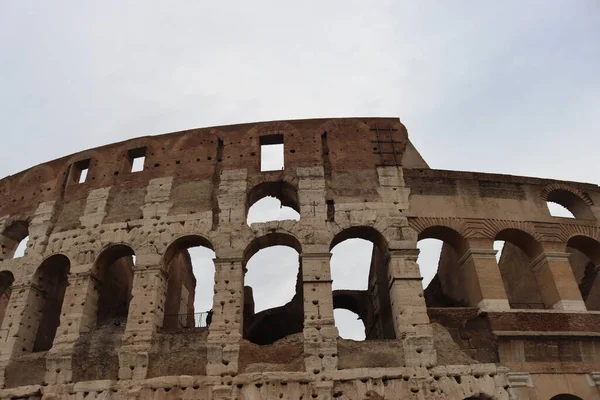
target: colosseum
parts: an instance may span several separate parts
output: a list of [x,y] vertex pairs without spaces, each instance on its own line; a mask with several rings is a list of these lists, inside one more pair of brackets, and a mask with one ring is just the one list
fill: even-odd
[[[553,400],[600,399],[600,224],[600,187],[591,184],[493,174],[431,169],[409,140],[407,130],[398,118],[350,118],[280,121],[205,128],[129,140],[81,152],[36,166],[0,180],[0,340],[0,399],[348,399]],[[247,261],[260,250],[273,246],[289,246],[297,252],[300,260],[293,298],[283,306],[255,312],[253,292],[245,280]],[[373,243],[367,290],[333,290],[330,265],[332,247],[353,237]],[[214,251],[214,292],[210,317],[194,309],[194,288],[203,276],[194,276],[188,249],[201,246]],[[299,213],[300,219],[247,223],[249,207],[269,195]],[[418,262],[418,241],[432,238],[444,242],[435,277],[424,291]],[[365,327],[365,341],[342,340],[335,325],[334,308],[356,312]],[[262,171],[261,149],[276,144],[283,148],[285,163],[281,170]],[[548,201],[566,207],[575,218],[551,216]],[[16,247],[28,237],[25,255],[15,256]],[[505,241],[501,257],[497,258],[493,241]],[[133,167],[142,158],[142,168]]]

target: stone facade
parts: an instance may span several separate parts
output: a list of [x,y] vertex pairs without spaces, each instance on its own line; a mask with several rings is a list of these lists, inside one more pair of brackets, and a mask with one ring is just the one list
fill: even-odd
[[[600,399],[600,242],[600,189],[597,185],[522,177],[430,169],[410,142],[405,127],[395,118],[363,118],[271,122],[208,128],[134,139],[74,154],[0,180],[0,399],[465,399],[526,400]],[[254,314],[252,291],[244,285],[245,264],[258,250],[275,245],[291,246],[301,258],[295,297],[286,306]],[[334,245],[351,238],[362,238],[374,243],[368,291],[332,291],[329,254]],[[186,248],[203,245],[216,252],[212,324],[207,328],[171,329],[194,321],[169,318],[175,313],[193,315],[194,278]],[[300,220],[246,224],[249,206],[270,194],[300,213]],[[425,292],[422,288],[416,243],[431,237],[445,242],[437,275]],[[366,325],[367,341],[357,342],[340,339],[334,323],[334,307],[355,311]],[[286,167],[281,171],[260,172],[261,143],[283,142]],[[561,203],[575,215],[575,219],[552,217],[548,211],[546,201]],[[12,258],[18,242],[29,235],[25,257]],[[145,154],[144,171],[131,173],[132,159]],[[495,261],[494,239],[508,243],[499,262]],[[88,169],[86,181],[78,183],[84,169]]]

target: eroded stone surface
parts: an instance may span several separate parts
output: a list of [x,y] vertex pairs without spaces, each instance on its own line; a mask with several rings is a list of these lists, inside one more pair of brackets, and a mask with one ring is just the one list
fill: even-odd
[[[584,399],[600,398],[597,379],[600,369],[600,315],[598,307],[600,252],[600,190],[596,185],[542,179],[430,169],[409,140],[405,127],[394,118],[282,121],[209,128],[129,140],[58,159],[0,180],[0,371],[0,398],[61,399],[492,399],[545,399],[566,392]],[[255,314],[251,289],[244,286],[245,264],[259,249],[275,245],[291,246],[302,256],[295,295],[287,305]],[[374,243],[368,289],[363,291],[332,291],[329,263],[331,247],[349,238],[363,238]],[[212,324],[207,328],[193,327],[193,276],[186,248],[200,245],[216,251]],[[301,213],[301,220],[245,224],[250,205],[269,194]],[[430,237],[445,241],[436,278],[426,291],[422,289],[416,241]],[[339,339],[333,313],[334,307],[351,309],[364,321],[368,340],[359,342]],[[68,258],[67,288],[50,296],[39,268],[58,254]],[[260,143],[283,140],[286,166],[282,171],[260,172]],[[551,217],[546,207],[547,200],[564,204],[577,219]],[[49,338],[55,330],[52,348],[36,352],[40,331]],[[12,259],[17,243],[29,234],[26,256]],[[146,154],[144,171],[131,173],[132,157]],[[501,260],[496,262],[493,240],[507,241]],[[90,165],[86,183],[78,183],[80,165]]]

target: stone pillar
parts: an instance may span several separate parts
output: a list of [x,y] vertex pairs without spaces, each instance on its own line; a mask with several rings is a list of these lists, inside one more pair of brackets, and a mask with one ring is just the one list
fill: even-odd
[[530,266],[536,277],[539,289],[546,307],[560,310],[573,311],[586,311],[585,303],[582,298],[569,261],[569,253],[555,252],[546,252],[541,254],[532,261]]
[[26,284],[19,284],[11,286],[12,291],[0,332],[0,379],[3,387],[4,381],[4,371],[10,360],[26,352],[31,352],[36,338],[37,330],[41,316],[40,312],[43,301],[42,295],[37,286],[28,283]]
[[49,384],[58,384],[72,382],[72,356],[75,344],[82,333],[86,333],[95,328],[98,297],[97,284],[97,277],[91,273],[91,264],[88,268],[77,267],[88,272],[70,274],[61,312],[60,323],[57,330],[53,345],[46,359],[46,370],[45,381]]
[[215,274],[212,321],[209,327],[209,334],[207,340],[207,376],[220,376],[222,385],[238,373],[238,361],[242,331],[244,292],[244,281],[243,262],[242,258],[226,258],[216,257],[215,262]]
[[390,290],[390,299],[396,337],[403,342],[405,358],[407,367],[424,366],[433,366],[436,362],[436,354],[433,343],[433,334],[428,316],[422,287],[420,271],[417,263],[418,249],[390,250],[387,270]]
[[147,375],[148,363],[148,352],[154,335],[162,325],[164,314],[164,305],[166,297],[167,279],[162,263],[162,256],[155,254],[137,255],[132,287],[132,297],[129,306],[127,322],[123,339],[123,345],[119,351],[119,379],[145,379]]
[[330,271],[330,263],[331,253],[302,253],[302,279],[304,307],[304,352],[306,372],[321,373],[327,371],[337,370],[338,365],[337,350],[337,343],[338,331],[335,325],[333,310],[332,283]]
[[485,311],[497,311],[510,309],[509,303],[498,264],[496,258],[496,250],[490,249],[479,249],[469,248],[459,261],[459,267],[461,272],[462,284],[464,285],[468,303],[470,306],[477,307]]

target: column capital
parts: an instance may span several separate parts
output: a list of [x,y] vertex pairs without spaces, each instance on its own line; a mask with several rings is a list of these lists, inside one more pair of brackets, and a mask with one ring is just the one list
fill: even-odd
[[397,249],[389,249],[388,253],[390,257],[402,257],[417,258],[420,252],[421,251],[417,248],[401,248]]
[[462,257],[459,258],[458,264],[461,268],[468,262],[473,259],[491,258],[495,259],[496,257],[497,251],[493,249],[474,249],[468,248],[465,252]]
[[531,270],[535,272],[537,270],[547,261],[568,261],[570,254],[565,252],[544,252],[539,255],[534,259],[530,262],[530,266]]
[[300,254],[303,259],[331,259],[332,255],[330,252],[325,252],[327,253],[321,252],[304,252]]

